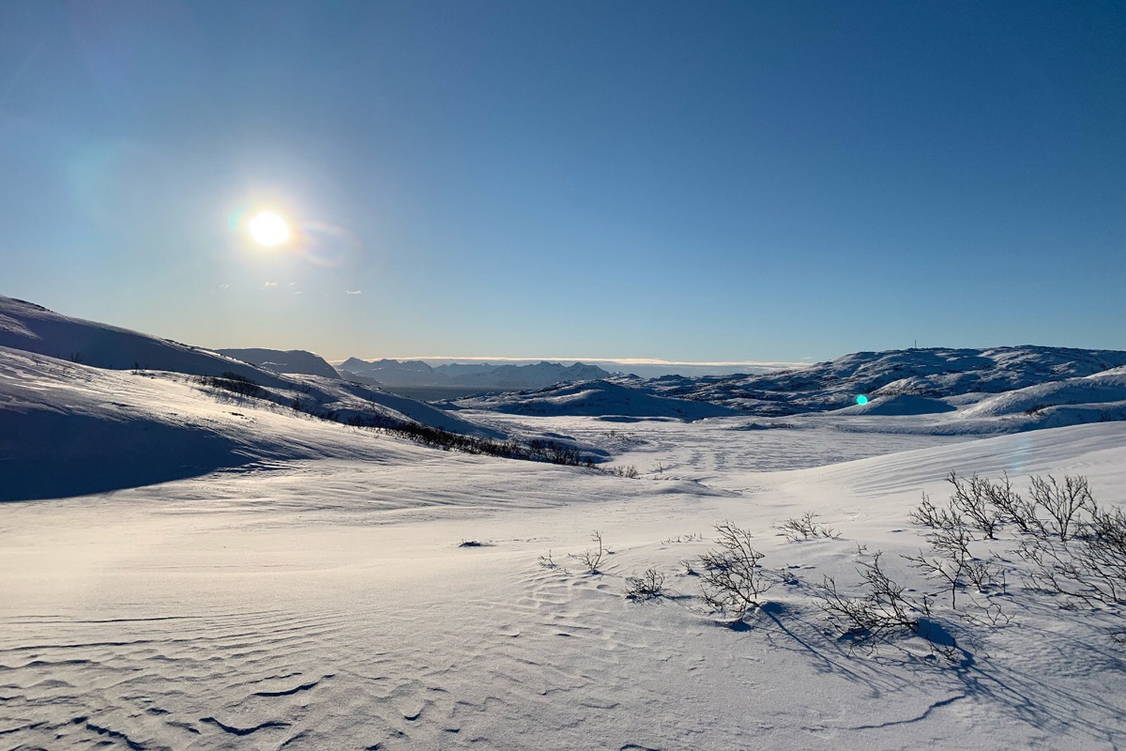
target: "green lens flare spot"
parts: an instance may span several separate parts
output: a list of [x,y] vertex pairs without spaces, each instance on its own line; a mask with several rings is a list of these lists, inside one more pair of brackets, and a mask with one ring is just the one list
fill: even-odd
[[856,404],[863,405],[867,404],[869,400],[867,396],[863,395],[857,395],[855,398]]

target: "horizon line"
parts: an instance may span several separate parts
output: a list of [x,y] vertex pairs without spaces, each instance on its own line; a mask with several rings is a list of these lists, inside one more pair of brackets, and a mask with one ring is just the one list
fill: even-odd
[[[563,361],[589,363],[616,363],[625,365],[684,366],[715,367],[760,367],[782,369],[808,367],[813,361],[679,361],[656,358],[565,357],[540,357],[536,356],[526,357],[499,356],[495,357],[485,356],[441,356],[437,355],[391,356],[381,355],[358,358],[369,362],[374,360],[387,359],[400,361],[415,360],[443,360],[497,362],[558,362]],[[329,361],[332,365],[338,365],[351,358],[343,358]]]

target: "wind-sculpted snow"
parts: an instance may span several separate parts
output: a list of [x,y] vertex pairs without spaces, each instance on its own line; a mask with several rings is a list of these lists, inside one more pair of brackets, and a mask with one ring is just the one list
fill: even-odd
[[[570,468],[461,455],[386,454],[383,460],[284,460],[254,472],[222,473],[78,501],[0,506],[0,746],[15,748],[244,749],[735,749],[1113,749],[1126,743],[1120,616],[1105,609],[1076,611],[1010,577],[1003,605],[1013,617],[1003,626],[969,622],[942,608],[918,629],[866,650],[835,636],[811,596],[823,575],[853,587],[857,545],[883,550],[896,578],[914,591],[934,588],[897,558],[926,544],[907,516],[923,491],[942,499],[949,469],[1008,475],[1022,489],[1030,472],[1086,473],[1098,498],[1113,503],[1126,485],[1126,425],[1103,424],[978,440],[905,437],[913,451],[863,459],[865,440],[849,441],[847,464],[756,473],[748,462],[783,468],[799,452],[839,455],[838,436],[828,430],[730,431],[717,421],[638,423],[638,430],[662,430],[676,456],[675,475],[707,477],[700,483],[649,470],[637,481]],[[789,575],[736,629],[700,605],[698,580],[682,564],[712,547],[710,525],[725,518],[751,530],[766,567]],[[842,537],[791,543],[776,533],[775,524],[804,511],[814,511]],[[666,595],[645,604],[626,600],[623,580],[651,567],[666,575]],[[570,554],[582,553],[592,529],[601,530],[610,548],[600,575],[583,574]],[[591,417],[531,418],[598,432],[607,425]],[[891,436],[866,441],[890,449]],[[537,562],[551,550],[555,568]]]

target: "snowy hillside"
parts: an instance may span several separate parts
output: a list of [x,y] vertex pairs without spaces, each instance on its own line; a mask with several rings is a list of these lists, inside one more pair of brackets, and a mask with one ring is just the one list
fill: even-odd
[[[0,737],[10,748],[244,749],[710,749],[749,748],[1114,749],[1126,745],[1123,603],[1106,586],[1092,607],[1088,583],[1047,586],[1028,550],[1064,555],[1116,536],[1090,533],[1095,508],[1113,525],[1126,489],[1126,367],[1096,368],[1110,359],[1012,357],[999,374],[980,361],[974,370],[888,379],[888,368],[844,367],[792,395],[805,412],[779,419],[648,391],[635,379],[602,380],[464,400],[448,411],[338,378],[273,373],[214,353],[6,301],[0,379]],[[1045,506],[1034,506],[1028,531],[998,516],[988,535],[958,519],[964,557],[952,586],[919,558],[939,555],[917,513],[924,493],[944,505],[951,471],[985,476],[1031,498],[1037,475],[1085,476],[1092,497],[1079,510],[1084,532],[1058,543]],[[527,442],[548,440],[610,458],[609,467],[568,466],[426,447],[409,436],[344,423],[438,426],[448,433]],[[754,603],[723,606],[713,587],[738,569],[718,552],[725,523],[753,550]],[[951,394],[891,386],[904,378],[1003,386],[1042,379],[1019,388]],[[880,382],[867,404],[812,412],[858,384]],[[880,565],[883,601],[870,593],[873,560]],[[982,438],[978,434],[1032,428],[1045,430]],[[153,368],[126,363],[140,352]]]
[[856,353],[798,370],[760,375],[690,379],[672,376],[634,383],[655,394],[705,401],[737,408],[752,414],[779,416],[842,408],[853,404],[856,395],[887,396],[906,394],[935,399],[973,393],[996,393],[1094,373],[1126,365],[1126,352],[1110,350],[1088,350],[1053,347],[1021,346],[984,349],[918,349]]
[[[380,461],[389,452],[402,454],[397,441],[360,432],[339,423],[360,417],[365,424],[419,423],[462,434],[502,437],[500,433],[415,401],[352,384],[312,377],[279,385],[254,386],[224,379],[202,379],[161,371],[122,371],[94,368],[20,350],[0,348],[0,500],[46,498],[112,490],[202,474],[220,468],[286,458],[347,458]],[[252,397],[227,390],[230,385],[253,389]],[[337,422],[313,418],[308,412],[332,416]],[[296,401],[303,411],[290,408]]]
[[281,383],[274,374],[212,351],[101,323],[65,316],[32,303],[0,296],[0,346],[29,351],[95,367],[121,370],[140,369],[171,371],[190,374],[218,376],[230,372],[263,383]]
[[328,378],[339,378],[337,371],[322,358],[315,354],[304,350],[279,350],[260,348],[239,348],[237,349],[216,349],[219,354],[238,359],[277,373],[302,374],[316,375]]

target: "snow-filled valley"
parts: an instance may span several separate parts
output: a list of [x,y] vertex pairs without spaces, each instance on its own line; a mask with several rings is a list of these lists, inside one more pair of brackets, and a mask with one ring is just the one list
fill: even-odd
[[[0,745],[5,748],[250,749],[497,749],[1117,748],[1126,743],[1126,620],[1121,602],[1082,600],[1038,587],[1014,523],[973,538],[974,561],[988,561],[997,579],[987,586],[958,585],[956,607],[944,586],[902,557],[928,549],[927,530],[913,515],[925,492],[940,507],[951,494],[948,473],[1009,480],[1027,498],[1032,476],[1084,476],[1102,509],[1126,506],[1126,385],[1113,352],[1036,366],[977,361],[973,385],[942,392],[875,385],[869,405],[775,416],[743,411],[738,398],[700,399],[705,381],[675,393],[602,380],[529,394],[463,400],[445,409],[320,375],[284,376],[204,350],[61,316],[0,297]],[[863,595],[859,573],[876,553],[908,602],[935,596],[915,625],[873,640],[842,629],[822,608],[826,575],[853,598]],[[748,530],[771,586],[742,618],[714,611],[701,596],[718,523]],[[588,465],[519,460],[428,445],[382,424],[419,426],[496,443],[552,441],[595,460]],[[651,568],[665,580],[658,597],[627,599],[627,580]],[[809,512],[832,533],[793,541],[778,526]],[[581,561],[596,529],[606,548],[593,573]],[[854,381],[816,385],[842,395],[858,390]]]

